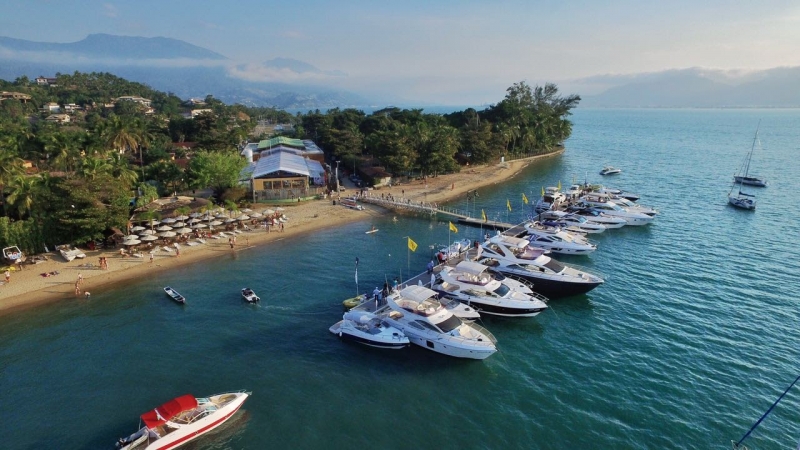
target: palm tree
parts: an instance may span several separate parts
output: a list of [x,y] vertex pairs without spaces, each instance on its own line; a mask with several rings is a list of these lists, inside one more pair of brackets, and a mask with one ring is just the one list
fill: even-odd
[[15,205],[20,219],[31,212],[41,181],[40,177],[31,177],[23,175],[19,175],[14,178],[9,186],[11,192],[7,198],[7,202],[11,205]]
[[123,117],[114,115],[108,121],[103,132],[105,136],[105,140],[107,147],[120,153],[124,153],[137,148],[139,144],[140,139],[134,122]]
[[102,159],[91,157],[84,158],[78,171],[80,175],[89,180],[94,180],[99,175],[110,173],[113,168],[108,162]]
[[130,169],[129,163],[127,157],[116,152],[109,155],[108,163],[111,167],[111,173],[115,178],[127,183],[129,186],[133,186],[138,180],[138,175],[134,170]]
[[44,147],[51,166],[66,172],[71,172],[74,168],[75,162],[79,156],[80,152],[77,143],[74,138],[74,136],[61,133],[57,133],[48,137]]
[[[23,164],[23,160],[15,155],[15,154],[0,147],[0,201],[5,197],[5,188],[11,184],[15,178],[23,174],[24,174]],[[3,201],[4,209],[4,215],[7,215],[7,203]]]

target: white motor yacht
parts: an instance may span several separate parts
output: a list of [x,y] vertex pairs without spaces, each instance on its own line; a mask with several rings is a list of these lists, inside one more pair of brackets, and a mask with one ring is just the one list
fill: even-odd
[[619,217],[615,217],[604,214],[587,206],[576,206],[578,205],[567,208],[567,212],[578,216],[586,218],[588,222],[603,225],[606,229],[615,228],[621,228],[629,223],[624,219]]
[[595,192],[607,194],[614,196],[619,197],[625,198],[633,202],[637,202],[640,198],[640,195],[614,188],[606,187],[602,185],[587,185],[586,190],[588,192]]
[[595,210],[603,213],[609,216],[621,218],[627,221],[626,225],[633,225],[635,226],[646,225],[652,222],[654,217],[645,213],[630,211],[616,204],[609,201],[603,201],[604,195],[600,197],[588,195],[581,198],[581,205],[590,207]]
[[530,242],[532,246],[546,249],[554,253],[577,255],[584,255],[596,251],[596,245],[592,244],[581,235],[568,232],[562,230],[558,227],[549,227],[537,222],[528,222],[523,226],[528,234],[526,237]]
[[540,199],[534,204],[534,211],[537,213],[558,209],[567,202],[567,197],[562,193],[560,191],[558,187],[546,187],[544,193]]
[[422,286],[409,286],[387,297],[387,306],[378,311],[384,319],[392,326],[401,330],[412,343],[433,351],[455,357],[474,359],[485,359],[497,351],[495,337],[485,329],[471,322],[464,322],[444,307],[436,298],[436,293]]
[[581,294],[588,292],[604,282],[603,278],[588,272],[559,262],[545,255],[546,249],[532,247],[527,239],[498,235],[487,240],[478,251],[477,262],[496,269],[505,275],[523,278],[533,283],[536,291],[549,298],[563,297]]
[[464,239],[453,242],[447,246],[442,246],[437,253],[437,257],[441,263],[442,262],[457,257],[463,252],[470,248],[471,242],[469,239]]
[[603,193],[593,192],[583,196],[580,200],[585,203],[591,205],[597,204],[612,203],[616,204],[621,207],[630,212],[646,214],[653,217],[658,214],[658,210],[652,208],[637,204],[625,198],[614,195]]
[[600,233],[606,230],[606,226],[599,223],[592,222],[585,217],[577,214],[560,211],[549,211],[541,214],[539,218],[541,223],[545,225],[562,227],[569,231],[577,231],[583,233]]
[[474,307],[483,313],[502,316],[515,316],[532,317],[537,315],[547,308],[546,298],[538,294],[527,294],[513,289],[502,282],[495,279],[488,271],[489,267],[470,261],[462,261],[455,267],[444,267],[440,273],[434,288],[443,295]]
[[120,438],[116,444],[116,448],[122,450],[136,449],[147,450],[155,450],[175,448],[205,434],[221,425],[233,416],[251,394],[250,392],[239,391],[198,398],[188,394],[178,397],[140,416],[144,426],[136,432],[125,438]]
[[342,320],[330,327],[330,332],[337,335],[343,339],[351,340],[372,347],[394,349],[399,349],[408,346],[410,343],[409,339],[404,335],[402,331],[392,326],[380,317],[370,312],[362,310],[353,310],[344,313]]
[[607,166],[603,167],[599,173],[601,174],[599,175],[611,175],[618,174],[622,172],[622,170],[613,166]]

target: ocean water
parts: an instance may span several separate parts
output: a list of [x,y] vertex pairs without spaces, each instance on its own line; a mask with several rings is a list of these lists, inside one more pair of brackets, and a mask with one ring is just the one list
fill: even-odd
[[[434,249],[460,237],[477,238],[487,231],[460,226],[458,234],[448,235],[447,218],[368,215],[365,221],[222,256],[206,263],[163,272],[107,292],[9,316],[0,319],[0,448],[110,449],[116,438],[136,430],[140,414],[184,392],[201,396],[239,388],[254,391],[240,414],[219,430],[185,447],[194,449],[467,448],[501,449],[652,448],[730,448],[798,375],[800,342],[796,288],[800,271],[799,200],[791,194],[800,190],[800,110],[602,110],[580,109],[574,113],[574,131],[564,154],[533,165],[508,182],[479,190],[478,198],[455,200],[451,205],[512,223],[526,216],[522,192],[533,202],[543,187],[587,179],[642,194],[641,202],[659,208],[662,214],[650,226],[622,228],[591,236],[599,250],[590,256],[557,258],[605,273],[608,282],[585,295],[551,301],[551,310],[532,319],[486,318],[481,321],[498,339],[499,352],[485,361],[456,360],[415,347],[399,351],[382,351],[344,343],[327,331],[342,315],[341,299],[423,270]],[[798,391],[792,390],[745,443],[758,449],[793,448],[800,437]],[[757,190],[758,210],[750,213],[726,205],[732,177],[750,146],[759,119],[763,148],[755,152],[751,170],[767,177],[771,186]],[[170,302],[160,288],[170,284],[189,299],[185,307]],[[243,304],[238,291],[251,286],[263,300],[259,306]],[[604,178],[596,173],[607,163],[623,168],[623,174]],[[420,245],[415,253],[407,251],[407,235]],[[353,276],[355,257],[360,258],[358,287]],[[374,224],[380,232],[364,234]]]

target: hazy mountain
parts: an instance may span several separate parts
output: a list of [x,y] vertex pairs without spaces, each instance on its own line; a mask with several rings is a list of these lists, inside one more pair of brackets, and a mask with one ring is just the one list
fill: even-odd
[[156,89],[173,93],[181,98],[200,97],[210,94],[227,103],[239,103],[256,106],[272,106],[285,109],[352,107],[370,105],[371,101],[353,93],[333,89],[325,83],[333,77],[347,77],[342,71],[325,71],[305,62],[287,58],[278,58],[261,63],[236,64],[220,54],[179,40],[167,38],[149,38],[95,34],[75,43],[58,43],[36,42],[0,36],[0,78],[12,80],[24,74],[32,79],[39,76],[52,76],[57,73],[88,72],[109,72],[130,80],[144,83]]
[[744,107],[800,107],[800,67],[785,67],[751,72],[714,70],[698,68],[629,75],[605,75],[578,80],[577,85],[593,86],[607,86],[606,90],[598,95],[582,96],[581,106],[588,107]]
[[175,39],[160,37],[149,38],[130,36],[120,36],[105,34],[90,34],[83,40],[71,43],[59,43],[37,42],[5,37],[0,37],[0,46],[14,52],[47,52],[70,53],[79,57],[121,59],[175,59],[180,58],[222,60],[227,59],[216,52]]

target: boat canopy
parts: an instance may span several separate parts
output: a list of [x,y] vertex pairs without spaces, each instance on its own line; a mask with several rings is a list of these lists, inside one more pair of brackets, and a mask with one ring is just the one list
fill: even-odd
[[158,427],[182,412],[196,408],[198,405],[197,399],[191,394],[187,394],[176,398],[140,416],[142,420],[147,428],[153,428]]
[[428,298],[436,296],[438,294],[436,292],[423,286],[412,285],[405,288],[400,291],[400,295],[405,298],[421,303],[428,299]]
[[479,275],[487,269],[488,267],[476,262],[470,261],[462,261],[457,264],[456,269],[457,270],[463,273],[466,273],[474,275]]

